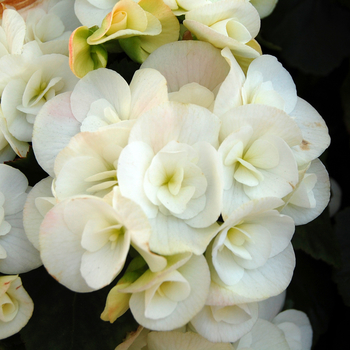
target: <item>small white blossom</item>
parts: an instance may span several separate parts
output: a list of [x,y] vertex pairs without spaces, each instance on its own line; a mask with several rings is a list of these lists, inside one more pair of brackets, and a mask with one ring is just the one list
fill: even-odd
[[20,277],[13,275],[9,275],[7,276],[0,276],[0,339],[4,339],[13,335],[20,331],[28,322],[32,315],[34,306],[32,300],[23,287]]

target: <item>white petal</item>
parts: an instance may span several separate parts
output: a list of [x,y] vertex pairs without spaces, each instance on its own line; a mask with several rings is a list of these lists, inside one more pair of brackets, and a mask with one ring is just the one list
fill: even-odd
[[[180,41],[163,45],[152,53],[142,64],[141,68],[153,68],[158,70],[166,79],[168,86],[169,92],[179,91],[182,86],[193,82],[205,87],[211,91],[213,91],[219,86],[226,76],[229,70],[229,66],[221,56],[219,50],[207,43],[199,41]],[[215,74],[205,74],[210,71],[215,71]]]
[[258,315],[258,307],[257,303],[250,303],[252,304],[227,306],[219,308],[218,311],[224,314],[224,312],[231,322],[225,322],[225,320],[219,321],[215,321],[214,311],[215,307],[205,306],[191,321],[191,325],[193,325],[196,331],[204,337],[213,342],[234,342],[241,338],[245,334],[250,331],[257,319]]
[[300,128],[302,133],[303,138],[301,143],[293,148],[298,164],[299,165],[305,164],[320,156],[329,145],[330,143],[330,137],[328,133],[328,129],[323,119],[315,109],[307,102],[300,98],[298,98],[297,103],[294,109],[290,114],[294,119]]
[[131,104],[130,119],[135,119],[144,112],[159,104],[168,100],[168,91],[166,79],[157,70],[144,68],[146,69],[140,69],[136,71],[130,84],[131,98]]
[[296,225],[300,225],[305,224],[311,221],[321,214],[326,207],[329,202],[330,196],[330,187],[329,176],[326,169],[322,163],[318,158],[312,161],[310,166],[306,172],[306,174],[315,174],[317,178],[317,181],[315,185],[312,189],[312,195],[315,200],[316,204],[314,207],[309,207],[307,208],[287,203],[280,212],[290,216],[294,219]]
[[208,142],[215,147],[217,144],[217,133],[220,126],[220,121],[216,116],[203,107],[189,104],[185,105],[177,102],[168,102],[151,109],[138,118],[130,134],[129,143],[137,141],[142,141],[148,143],[152,148],[155,154],[161,150],[165,145],[171,141],[176,141],[192,145],[198,142],[203,141]]
[[129,86],[125,80],[116,72],[105,68],[101,68],[90,72],[80,79],[72,93],[71,104],[72,111],[77,120],[82,122],[86,116],[90,108],[91,103],[102,98],[107,100],[115,109],[120,119],[124,120],[128,118],[130,111],[130,103],[131,99]]
[[58,95],[46,103],[36,118],[33,133],[33,147],[37,160],[40,165],[50,176],[54,176],[53,168],[55,159],[57,155],[69,142],[72,137],[80,131],[80,124],[73,115],[70,105],[70,99],[71,93],[67,92]]
[[54,200],[51,189],[52,181],[52,177],[47,177],[40,181],[32,188],[27,197],[23,212],[23,223],[26,235],[35,248],[39,250],[39,232],[40,226],[47,212],[52,208],[54,204]]
[[150,240],[150,247],[152,251],[162,255],[170,255],[182,252],[192,252],[196,254],[202,254],[205,250],[210,241],[214,235],[218,227],[216,223],[208,227],[202,228],[194,228],[186,224],[184,221],[172,216],[166,216],[160,213],[158,213],[157,217],[150,220],[152,227],[152,232]]
[[245,270],[245,274],[239,282],[233,286],[222,287],[215,283],[212,283],[209,295],[207,300],[207,304],[212,305],[216,305],[219,301],[221,305],[228,305],[234,303],[243,303],[262,300],[282,293],[288,286],[292,277],[295,264],[295,258],[293,249],[291,243],[284,251],[267,261],[265,265],[259,268],[251,270]]
[[130,308],[136,320],[142,325],[147,328],[164,331],[181,327],[190,321],[190,320],[204,305],[208,290],[210,277],[209,276],[209,271],[204,256],[194,256],[185,264],[177,269],[189,283],[191,288],[190,295],[185,299],[177,303],[176,309],[168,316],[154,320],[146,317],[145,314],[145,309],[144,292],[133,293],[130,300]]

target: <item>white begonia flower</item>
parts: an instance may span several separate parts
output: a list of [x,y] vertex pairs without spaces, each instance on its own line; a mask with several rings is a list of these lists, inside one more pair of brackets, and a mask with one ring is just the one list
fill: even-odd
[[163,349],[172,350],[234,350],[233,344],[227,343],[213,343],[196,333],[188,331],[189,332],[183,332],[178,330],[158,332],[149,330],[140,326],[139,326],[137,330],[130,335],[123,343],[119,344],[115,350],[145,350],[149,349],[156,350],[165,350]]
[[89,73],[79,80],[72,93],[61,94],[46,103],[36,118],[33,134],[33,146],[38,163],[50,176],[54,176],[54,161],[58,153],[68,144],[71,137],[81,131],[93,131],[119,123],[125,124],[130,127],[135,119],[145,111],[167,100],[167,91],[166,80],[160,73],[153,69],[144,69],[136,71],[130,85],[116,72],[108,69],[99,69]]
[[246,76],[228,48],[220,50],[205,42],[188,40],[172,43],[163,46],[152,53],[140,67],[145,68],[155,68],[167,79],[169,94],[169,99],[185,103],[194,103],[210,109],[219,117],[236,107],[246,104],[265,104],[281,109],[292,117],[301,130],[303,141],[298,145],[292,147],[293,152],[299,166],[307,163],[320,156],[329,145],[330,141],[327,127],[324,121],[317,111],[309,104],[297,96],[296,87],[290,74],[275,57],[268,55],[262,55],[253,60],[248,69]]
[[92,132],[83,132],[79,133],[72,138],[67,146],[57,155],[54,168],[55,174],[55,179],[53,185],[53,193],[58,201],[76,195],[92,195],[102,197],[111,192],[114,186],[118,185],[117,172],[117,166],[119,157],[122,150],[127,144],[129,133],[129,129],[120,127],[116,127]]
[[13,275],[9,275],[5,276],[0,276],[0,339],[4,339],[13,335],[20,331],[28,322],[32,315],[34,307],[33,301],[23,287],[22,282],[20,277]]
[[169,95],[169,100],[200,105],[211,110],[218,90],[221,84],[229,73],[230,68],[227,62],[221,55],[220,50],[205,42],[188,40],[190,41],[180,41],[163,45],[152,53],[142,64],[141,68],[151,68],[156,69],[166,78]]
[[203,307],[209,290],[210,278],[209,270],[205,259],[203,255],[193,255],[189,253],[185,253],[167,257],[168,264],[163,270],[156,272],[148,270],[132,284],[119,292],[132,293],[129,304],[131,312],[138,323],[147,328],[154,330],[172,330],[186,325]]
[[26,28],[25,23],[23,19],[17,11],[10,9],[6,9],[3,13],[2,22],[0,28],[0,58],[5,55],[10,54],[21,54],[23,48]]
[[295,264],[295,256],[290,242],[295,228],[294,221],[289,217],[281,214],[275,209],[284,202],[280,199],[272,197],[248,202],[232,212],[220,228],[218,234],[211,243],[206,253],[211,272],[212,282],[210,294],[207,301],[207,305],[227,305],[258,301],[280,294],[286,289],[292,277]]
[[327,170],[319,159],[315,159],[310,163],[303,167],[299,171],[299,181],[295,189],[283,199],[285,203],[280,209],[280,213],[288,215],[293,218],[296,225],[303,225],[313,220],[320,215],[329,203],[330,195],[330,182]]
[[23,209],[27,196],[28,181],[25,176],[18,170],[7,165],[0,164],[0,272],[8,274],[15,274],[27,272],[42,265],[38,250],[32,244],[26,236],[23,227]]
[[301,132],[296,123],[286,114],[281,110],[269,106],[259,105],[245,105],[230,110],[221,117],[222,123],[220,134],[220,140],[221,144],[218,150],[222,161],[224,178],[223,209],[222,215],[224,219],[236,208],[241,204],[251,199],[271,196],[282,198],[293,190],[298,181],[298,168],[291,147],[301,143]]
[[222,0],[214,3],[210,3],[196,8],[186,13],[183,23],[185,27],[201,41],[209,42],[216,47],[221,49],[228,47],[236,56],[247,58],[253,58],[258,57],[261,53],[260,47],[254,39],[260,30],[260,18],[259,14],[252,4],[245,0],[238,0],[234,1],[226,0]]
[[55,204],[56,200],[53,196],[51,188],[53,177],[46,177],[34,185],[34,186],[29,192],[24,206],[23,213],[23,224],[25,232],[29,241],[33,244],[36,249],[40,250],[39,241],[39,236],[40,226],[46,214]]
[[[60,54],[42,55],[33,54],[22,55],[9,55],[3,56],[0,60],[0,87],[2,112],[6,123],[7,130],[11,137],[19,142],[31,142],[32,138],[33,126],[36,115],[45,103],[56,95],[66,91],[72,90],[78,80],[70,70],[68,62],[68,57]],[[6,138],[7,137],[2,122],[0,126]],[[18,152],[17,154],[22,157],[26,155]],[[8,140],[11,145],[11,139]],[[17,147],[14,151],[18,151]]]
[[130,133],[129,142],[120,154],[117,173],[121,193],[140,205],[150,220],[153,230],[150,241],[151,250],[163,255],[169,255],[186,251],[202,254],[206,248],[217,227],[216,221],[221,213],[222,175],[218,155],[215,148],[218,143],[219,119],[206,109],[195,105],[172,102],[168,102],[144,113],[136,121]]
[[306,164],[321,155],[325,149],[329,146],[330,140],[327,127],[323,119],[315,109],[308,103],[297,96],[296,88],[292,78],[288,71],[279,63],[275,57],[268,55],[263,55],[253,60],[249,66],[246,77],[244,75],[236,60],[228,49],[224,48],[221,54],[227,61],[231,68],[229,73],[223,82],[216,96],[213,112],[220,117],[228,111],[233,109],[238,106],[246,104],[263,104],[272,106],[281,109],[285,112],[296,122],[300,129],[302,134],[303,140],[300,144],[292,147],[293,152],[299,166]]
[[26,42],[33,41],[33,40],[37,41],[41,50],[44,54],[57,53],[68,56],[68,48],[69,38],[71,34],[76,28],[80,26],[80,23],[75,14],[74,9],[74,2],[70,0],[50,1],[46,7],[35,7],[27,11],[25,15],[26,21]]
[[245,334],[249,332],[258,318],[258,303],[250,303],[224,306],[206,305],[203,308],[199,313],[192,318],[191,324],[200,335],[213,342],[234,342],[241,338]]
[[239,340],[233,344],[235,350],[291,350],[284,334],[282,330],[277,327],[277,326],[266,320],[258,319],[254,325],[251,331],[246,334]]
[[164,0],[164,3],[170,7],[170,8],[176,16],[180,16],[193,9],[204,5],[209,3],[209,0]]
[[310,322],[306,314],[298,310],[290,309],[291,310],[286,310],[278,314],[271,322],[283,331],[284,335],[289,346],[290,350],[310,350],[312,346],[312,338],[313,334]]
[[115,189],[111,206],[102,199],[95,197],[72,197],[56,204],[46,215],[40,229],[40,251],[44,266],[59,282],[75,292],[88,292],[99,289],[111,283],[123,267],[131,244],[143,257],[153,271],[162,270],[166,265],[166,259],[151,252],[148,247],[148,242],[151,230],[146,217],[138,205],[128,199],[123,197]]

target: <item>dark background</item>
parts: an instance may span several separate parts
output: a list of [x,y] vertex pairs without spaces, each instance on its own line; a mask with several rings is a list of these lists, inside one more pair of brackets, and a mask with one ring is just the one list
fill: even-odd
[[263,20],[260,34],[258,40],[262,46],[263,52],[276,56],[293,77],[297,87],[298,95],[315,107],[327,123],[331,139],[331,145],[321,158],[327,169],[331,178],[340,186],[342,193],[341,205],[337,213],[330,218],[327,210],[314,222],[297,229],[293,242],[297,257],[297,265],[292,282],[288,290],[286,306],[306,311],[312,324],[314,333],[314,349],[349,349],[350,301],[350,156],[349,142],[350,122],[350,75],[349,71],[350,41],[350,0],[280,0],[272,14]]
[[[257,39],[262,47],[263,53],[275,55],[291,74],[297,87],[298,95],[310,103],[326,121],[331,138],[331,145],[321,157],[331,177],[341,187],[342,199],[336,214],[330,217],[328,207],[320,217],[309,224],[297,227],[292,243],[296,252],[297,264],[292,281],[287,291],[286,308],[294,308],[306,312],[312,324],[314,335],[313,350],[349,349],[350,299],[350,153],[349,145],[350,115],[350,0],[279,0],[274,12],[262,21],[261,31]],[[109,288],[93,293],[81,294],[73,293],[59,284],[42,267],[21,276],[25,288],[34,301],[35,307],[33,317],[20,333],[0,342],[0,350],[77,350],[111,350],[122,340],[126,332],[137,328],[129,313],[112,324],[99,320]],[[32,151],[26,159],[10,163],[26,174],[31,185],[47,175],[37,166]],[[138,66],[126,58],[109,66],[125,76],[128,81]]]

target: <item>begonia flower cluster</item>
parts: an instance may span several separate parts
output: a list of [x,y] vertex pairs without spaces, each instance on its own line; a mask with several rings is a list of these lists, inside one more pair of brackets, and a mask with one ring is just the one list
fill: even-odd
[[[23,291],[16,303],[13,296],[22,282],[17,275],[44,265],[49,274],[73,292],[92,293],[105,287],[110,288],[101,319],[112,323],[129,310],[140,327],[125,343],[117,344],[117,349],[205,349],[311,349],[312,330],[306,315],[296,310],[282,311],[285,292],[292,278],[296,261],[291,241],[296,225],[303,225],[315,219],[327,206],[330,194],[328,173],[319,158],[330,142],[327,126],[317,111],[298,95],[292,77],[275,57],[263,53],[255,38],[260,30],[260,18],[270,14],[276,1],[218,0],[175,1],[126,0],[57,0],[44,2],[27,10],[4,8],[0,30],[0,156],[2,162],[25,156],[32,146],[37,162],[48,175],[31,187],[21,171],[4,164],[0,164],[0,272],[6,275],[0,277],[0,338],[7,337],[19,331],[28,321],[32,311],[29,296]],[[140,65],[129,83],[120,73],[107,67],[111,53],[123,52]]]

